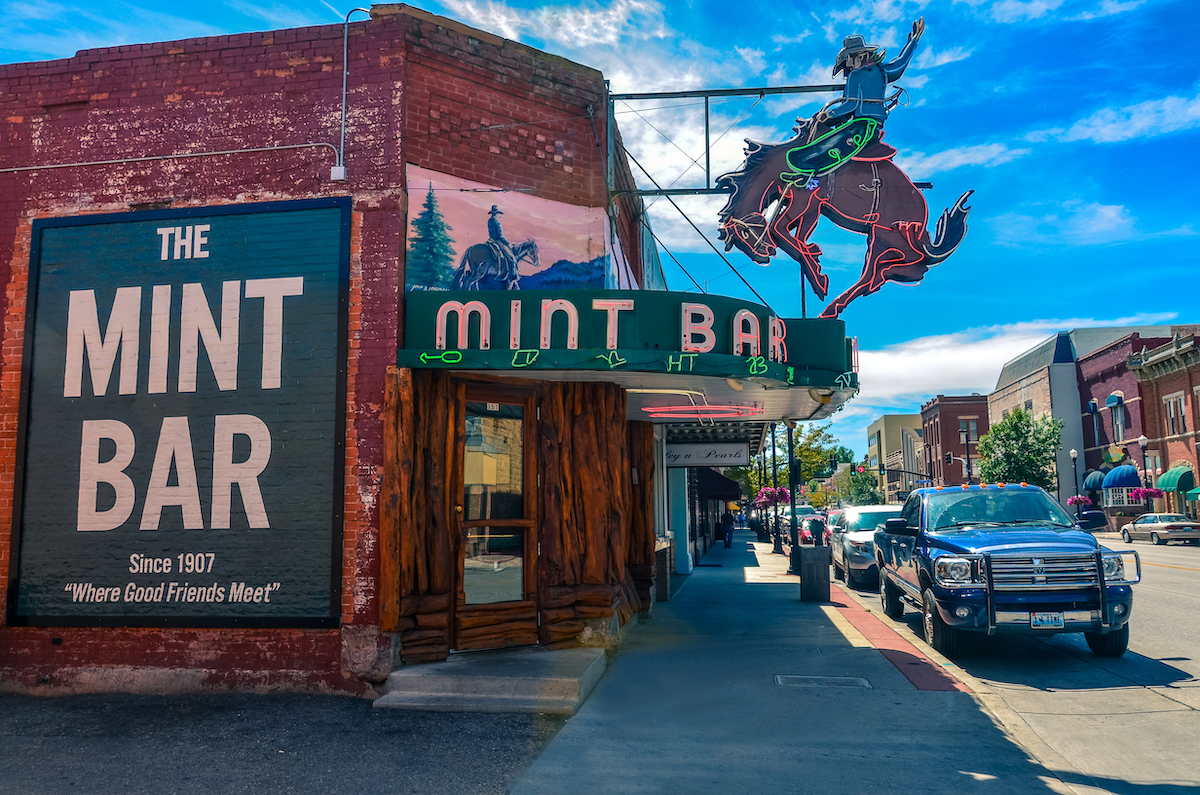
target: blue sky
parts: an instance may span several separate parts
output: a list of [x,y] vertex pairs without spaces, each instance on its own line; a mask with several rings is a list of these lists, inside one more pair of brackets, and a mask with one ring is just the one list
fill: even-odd
[[[1191,0],[1013,0],[814,2],[605,0],[586,2],[445,0],[417,6],[602,70],[616,93],[832,83],[831,66],[845,36],[857,33],[897,54],[916,18],[925,17],[926,30],[912,64],[898,84],[907,90],[909,104],[891,112],[886,139],[901,152],[897,161],[913,179],[935,183],[926,195],[932,217],[972,189],[970,231],[960,249],[916,286],[889,285],[851,305],[842,317],[860,345],[862,394],[835,416],[834,433],[861,454],[866,448],[865,427],[882,413],[914,412],[933,395],[992,391],[1003,363],[1060,329],[1094,325],[1197,322],[1200,222],[1195,153],[1200,146],[1200,57],[1193,41],[1200,28],[1200,5]],[[141,2],[0,2],[7,34],[0,43],[0,63],[66,57],[83,48],[337,22],[354,6],[304,0],[284,4],[197,0],[177,6]],[[696,99],[618,106],[618,120],[627,147],[661,185],[702,186],[703,138],[703,115]],[[795,117],[812,115],[833,94],[740,99],[712,103],[713,175],[739,167],[743,137],[773,143],[786,140]],[[665,200],[650,208],[656,233],[696,280],[713,292],[751,297],[739,280]],[[788,258],[759,267],[735,250],[725,256],[781,315],[799,316],[798,266]],[[834,295],[857,279],[865,251],[863,239],[822,222],[815,234]],[[676,199],[688,216],[714,240],[721,198]],[[664,255],[669,288],[694,291],[691,281]],[[821,311],[810,292],[808,314]]]

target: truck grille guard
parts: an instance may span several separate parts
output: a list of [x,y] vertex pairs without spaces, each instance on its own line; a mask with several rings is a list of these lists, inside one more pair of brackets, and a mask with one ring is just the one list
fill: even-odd
[[[994,555],[989,553],[956,555],[961,558],[976,561],[978,575],[986,584],[988,635],[995,634],[997,623],[996,592],[1022,592],[1078,590],[1098,593],[1101,626],[1106,630],[1110,628],[1107,587],[1103,562],[1105,551],[1099,549],[1092,553],[1009,554]],[[1122,578],[1120,584],[1135,584],[1141,580],[1140,556],[1135,550],[1108,551],[1108,555],[1133,556],[1137,574],[1135,579]]]

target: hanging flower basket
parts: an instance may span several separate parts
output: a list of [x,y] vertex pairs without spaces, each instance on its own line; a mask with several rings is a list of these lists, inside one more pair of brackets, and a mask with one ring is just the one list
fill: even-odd
[[1154,487],[1148,488],[1136,488],[1132,489],[1131,494],[1132,499],[1137,502],[1143,502],[1150,499],[1164,498],[1165,494],[1164,490]]
[[1092,501],[1087,495],[1075,495],[1067,499],[1067,504],[1071,506],[1076,506],[1089,507],[1092,505]]
[[763,509],[790,502],[791,496],[789,490],[785,487],[763,487],[760,491],[755,500],[755,504],[758,508]]

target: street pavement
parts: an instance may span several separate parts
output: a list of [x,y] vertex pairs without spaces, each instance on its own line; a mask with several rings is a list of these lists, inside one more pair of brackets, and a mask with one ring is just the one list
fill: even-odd
[[[875,595],[833,586],[830,603],[800,603],[798,578],[787,574],[787,560],[739,528],[732,549],[713,548],[670,601],[656,604],[651,619],[632,627],[605,675],[575,717],[417,712],[373,709],[366,700],[309,696],[81,696],[46,700],[0,695],[0,795],[56,793],[512,793],[519,795],[610,793],[884,793],[1130,795],[1200,795],[1200,778],[1179,770],[1189,751],[1196,758],[1195,702],[1168,708],[1185,747],[1148,754],[1149,741],[1127,742],[1130,732],[1152,732],[1162,712],[1146,713],[1145,697],[1079,662],[1067,664],[1019,644],[970,653],[962,666],[943,659],[918,638],[914,611],[899,623],[881,616]],[[1047,681],[1062,686],[1051,715],[1038,706]],[[1038,666],[1052,663],[1050,679],[1037,679]]]

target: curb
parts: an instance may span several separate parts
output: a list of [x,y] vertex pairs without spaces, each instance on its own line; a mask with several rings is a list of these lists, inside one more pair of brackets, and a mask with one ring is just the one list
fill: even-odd
[[[1078,789],[1060,778],[1056,770],[1081,776],[1081,772],[1045,742],[1039,734],[988,685],[933,649],[919,636],[908,637],[900,633],[891,619],[884,621],[875,600],[867,600],[864,595],[837,582],[844,596],[875,617],[876,621],[903,642],[908,643],[931,663],[939,667],[945,675],[958,681],[964,687],[955,689],[963,690],[974,699],[979,706],[1008,737],[1042,767],[1054,779],[1046,784],[1064,795],[1093,795],[1095,788]],[[886,655],[885,649],[878,649]]]

